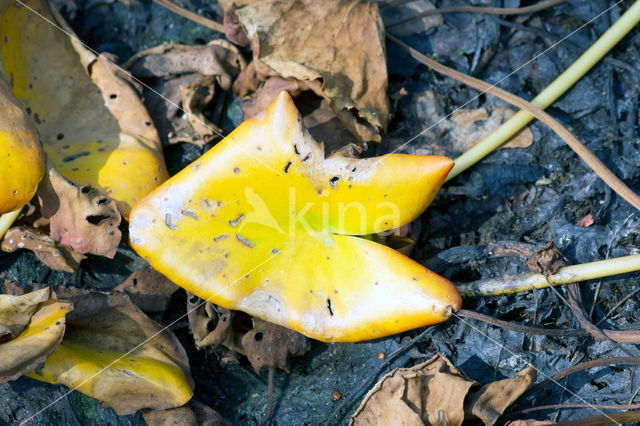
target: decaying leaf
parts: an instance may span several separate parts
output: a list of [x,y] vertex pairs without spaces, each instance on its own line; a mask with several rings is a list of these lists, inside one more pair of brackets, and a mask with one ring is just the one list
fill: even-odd
[[478,383],[467,378],[445,357],[439,354],[425,362],[410,368],[398,368],[381,378],[378,382],[368,393],[350,420],[352,425],[389,424],[424,425],[461,425],[465,419],[479,418],[488,425],[492,425],[503,411],[523,393],[535,379],[535,369],[528,367],[513,378],[491,383],[480,388]]
[[495,424],[502,413],[520,397],[536,379],[536,370],[531,365],[518,373],[515,377],[501,380],[484,385],[478,390],[470,393],[465,401],[465,411],[468,418],[470,414],[478,418],[486,425],[491,425]]
[[192,294],[188,293],[187,302],[188,321],[196,344],[199,348],[217,344],[239,353],[244,353],[241,340],[243,335],[247,330],[246,326],[240,326],[238,317],[243,314],[213,304],[209,302],[205,302]]
[[324,98],[345,127],[361,142],[380,141],[389,119],[389,102],[386,94],[388,85],[384,43],[384,31],[377,4],[358,0],[343,0],[332,3],[329,8],[325,3],[312,0],[290,0],[280,1],[265,0],[252,2],[235,10],[239,22],[246,31],[252,47],[254,64],[258,76],[263,82],[274,75],[286,79],[292,78],[305,82],[317,82],[312,88],[318,96]]
[[[515,114],[513,110],[503,107],[482,107],[475,109],[460,109],[453,112],[450,117],[446,118],[445,100],[439,95],[431,90],[426,92],[414,93],[411,102],[412,113],[410,118],[422,122],[430,123],[434,126],[420,135],[422,139],[420,153],[456,156],[468,150],[487,136]],[[534,136],[530,128],[526,128],[500,148],[526,148],[534,142]]]
[[242,339],[242,343],[245,353],[254,369],[257,373],[264,367],[276,367],[284,370],[290,372],[290,358],[294,356],[301,356],[305,354],[308,349],[308,341],[302,334],[262,320],[254,319],[254,328],[245,334]]
[[188,404],[181,407],[165,410],[155,410],[147,412],[143,414],[144,419],[148,426],[227,426],[231,424],[225,420],[219,413],[201,402],[191,399]]
[[117,68],[88,50],[54,26],[53,21],[70,35],[74,33],[55,11],[51,11],[45,0],[25,0],[26,7],[9,0],[0,0],[0,54],[5,71],[12,83],[11,91],[30,115],[40,134],[48,159],[49,166],[55,167],[62,175],[79,185],[90,185],[102,190],[118,203],[119,210],[126,218],[132,205],[168,177],[160,147],[159,138],[148,114],[134,89],[117,75]]
[[202,300],[192,294],[188,294],[187,307],[190,328],[197,346],[201,348],[212,345],[221,345],[230,350],[246,356],[256,371],[260,372],[262,367],[276,367],[289,372],[289,361],[292,356],[302,356],[308,349],[308,341],[302,334],[258,319],[253,319],[242,312],[232,311]]
[[118,293],[111,294],[59,288],[60,295],[73,302],[75,310],[67,316],[67,329],[62,342],[39,369],[29,373],[30,377],[50,383],[63,384],[104,402],[120,415],[129,414],[143,408],[166,409],[184,405],[192,396],[192,381],[186,353],[172,332],[162,327],[142,313],[125,295]]
[[271,77],[264,83],[242,107],[244,119],[251,118],[263,112],[277,97],[281,92],[286,90],[296,100],[296,105],[300,110],[303,117],[303,124],[314,138],[325,145],[325,152],[332,153],[351,144],[356,145],[358,141],[342,124],[325,99],[314,94],[310,87],[318,86],[318,82],[306,82],[294,79],[283,79],[279,77]]
[[244,311],[254,317],[298,331],[310,337],[327,341],[356,341],[377,338],[445,320],[461,306],[461,297],[452,283],[390,248],[354,236],[391,230],[414,220],[432,201],[453,164],[447,157],[392,154],[375,158],[358,159],[347,156],[341,151],[325,159],[324,149],[305,130],[291,97],[283,91],[262,115],[246,121],[227,137],[139,203],[131,213],[130,228],[131,246],[157,270],[188,291],[227,309]]
[[139,307],[144,313],[151,313],[164,312],[169,304],[171,297],[179,288],[164,276],[152,269],[146,269],[133,272],[123,283],[114,288],[114,291],[121,292],[127,294],[135,305]]
[[65,315],[73,309],[70,303],[57,300],[49,288],[45,288],[22,295],[16,295],[0,294],[0,384],[15,379],[34,369],[54,351],[62,339],[65,332]]
[[40,261],[52,269],[65,272],[74,272],[78,268],[80,263],[85,257],[84,255],[77,253],[69,247],[58,244],[46,233],[38,229],[22,226],[12,228],[7,232],[2,240],[2,251],[11,252],[21,249],[26,249],[32,251]]
[[23,207],[33,196],[39,182],[44,174],[44,156],[37,132],[31,120],[10,91],[10,83],[0,61],[0,159],[2,165],[0,169],[0,215]]
[[[220,129],[206,117],[205,112],[209,110],[220,90],[230,90],[233,79],[245,66],[244,60],[236,47],[224,40],[215,40],[204,46],[194,46],[174,44],[161,45],[140,52],[132,57],[125,66],[138,78],[148,81],[152,88],[171,101],[171,105],[156,95],[147,97],[146,101],[150,111],[159,126],[160,132],[168,143],[184,142],[202,144],[212,141],[220,135]],[[186,115],[176,106],[180,104]]]
[[78,253],[84,254],[89,253],[113,258],[122,236],[119,228],[121,217],[116,205],[110,198],[97,189],[88,185],[79,186],[63,177],[57,170],[52,168],[41,184],[38,193],[41,204],[42,216],[50,220],[50,235],[56,243],[68,246]]
[[526,266],[532,271],[547,275],[552,274],[556,274],[560,268],[567,266],[569,262],[554,244],[553,241],[549,241],[547,244],[535,250],[535,252],[528,258]]

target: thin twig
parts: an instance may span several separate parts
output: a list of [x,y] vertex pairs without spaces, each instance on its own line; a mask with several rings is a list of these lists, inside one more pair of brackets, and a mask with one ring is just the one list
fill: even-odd
[[188,10],[176,4],[169,0],[154,0],[155,2],[177,14],[198,24],[217,32],[224,34],[224,29],[223,25],[217,22],[204,17]]
[[640,421],[640,410],[617,413],[612,413],[604,415],[598,415],[576,420],[555,423],[555,426],[586,426],[609,425],[615,422],[616,424],[631,423]]
[[259,426],[266,426],[269,422],[272,415],[273,405],[273,399],[274,383],[275,373],[276,367],[272,366],[269,366],[268,377],[268,398],[267,407],[264,419]]
[[395,37],[387,33],[387,38],[408,52],[413,58],[436,71],[486,93],[493,95],[517,107],[526,111],[544,123],[549,127],[572,148],[589,167],[619,195],[637,209],[640,210],[640,197],[635,193],[600,161],[598,157],[594,154],[568,130],[560,123],[547,113],[521,98],[513,94],[488,83],[452,69],[426,56]]
[[509,413],[509,417],[513,417],[517,415],[537,411],[547,410],[583,408],[588,409],[604,409],[619,410],[640,409],[640,404],[618,405],[596,404],[555,404],[553,405],[546,405],[533,407],[517,411],[518,412]]
[[[600,329],[591,322],[587,317],[582,306],[582,300],[581,295],[579,292],[579,287],[574,283],[567,286],[568,300],[568,305],[571,309],[575,317],[583,328],[594,337],[598,339],[607,340],[614,344],[619,349],[630,356],[636,356],[637,354],[624,347],[609,337],[609,336],[605,331]],[[554,290],[556,288],[550,287]]]
[[485,322],[489,324],[514,331],[535,335],[558,336],[582,336],[587,334],[584,330],[578,329],[548,329],[523,325],[498,319],[476,312],[462,309],[456,313],[462,317],[469,318]]
[[442,8],[427,10],[399,22],[388,27],[392,28],[410,21],[424,17],[437,14],[456,13],[460,12],[485,14],[506,15],[516,15],[534,13],[566,2],[568,0],[546,0],[534,5],[516,8],[501,8],[491,7],[469,6],[462,6]]
[[564,378],[575,373],[590,369],[596,367],[620,365],[640,365],[640,357],[612,357],[608,358],[603,358],[580,363],[563,370],[544,380],[543,381],[527,390],[525,394],[528,395],[536,392],[540,389],[552,383],[555,383]]

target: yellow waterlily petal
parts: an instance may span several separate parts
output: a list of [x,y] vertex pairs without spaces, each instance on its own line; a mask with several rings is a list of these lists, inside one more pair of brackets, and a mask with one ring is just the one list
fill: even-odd
[[160,272],[192,293],[229,309],[242,310],[265,320],[297,330],[310,337],[327,341],[355,341],[380,337],[444,320],[460,305],[460,296],[452,283],[392,249],[364,239],[342,234],[364,234],[396,228],[416,218],[431,202],[453,164],[449,158],[436,156],[390,155],[369,159],[355,159],[337,155],[325,159],[323,150],[302,127],[300,117],[289,95],[283,92],[262,116],[245,121],[227,138],[136,205],[131,215],[130,232],[132,247]]

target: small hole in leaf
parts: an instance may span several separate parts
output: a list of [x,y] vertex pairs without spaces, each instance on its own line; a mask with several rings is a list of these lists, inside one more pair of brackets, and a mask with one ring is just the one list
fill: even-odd
[[352,172],[356,172],[357,168],[355,167],[350,171]]
[[81,188],[81,193],[87,195],[85,194],[89,194],[92,190],[93,188],[91,186],[87,185]]
[[133,287],[137,287],[138,283],[138,282],[137,278],[133,278],[132,283]]
[[110,203],[110,200],[107,198],[101,198],[95,203],[98,205],[105,205]]
[[57,139],[58,140],[62,140],[64,138],[64,134],[63,133],[59,133],[59,135],[58,133],[56,137]]
[[338,176],[333,176],[329,181],[331,187],[335,189],[337,188],[337,184],[340,180],[341,178]]
[[240,173],[241,169],[240,171],[240,168],[236,167],[233,169],[234,173],[238,174],[236,173]]
[[89,215],[85,217],[85,220],[93,225],[99,226],[97,225],[99,225],[105,221],[111,219],[111,216],[105,215]]
[[109,98],[112,99],[116,99],[118,95],[114,93],[113,93],[111,94],[110,94]]
[[256,341],[260,341],[262,340],[264,336],[262,332],[257,332],[254,337]]

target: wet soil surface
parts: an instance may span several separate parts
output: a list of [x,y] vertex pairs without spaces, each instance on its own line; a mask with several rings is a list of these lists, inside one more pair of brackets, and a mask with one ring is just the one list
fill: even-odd
[[[511,254],[495,256],[493,243],[514,243],[531,250],[552,240],[572,264],[640,253],[639,215],[633,208],[617,196],[554,134],[540,123],[533,124],[534,143],[529,148],[501,149],[446,185],[434,203],[413,228],[418,242],[413,257],[456,283],[526,272],[526,258]],[[277,372],[275,383],[274,424],[282,425],[345,423],[365,393],[380,376],[396,367],[411,366],[441,352],[473,379],[483,383],[514,375],[529,363],[541,370],[537,381],[579,362],[627,354],[618,345],[587,336],[563,337],[530,336],[467,319],[454,318],[443,324],[371,342],[348,344],[313,343],[310,353],[294,361],[291,373]],[[412,46],[464,72],[472,74],[530,100],[574,60],[632,3],[624,1],[536,60],[529,60],[606,9],[614,2],[575,0],[538,14],[500,19],[490,16],[457,13],[445,15],[443,24],[425,31],[406,31],[402,38]],[[640,191],[640,140],[638,134],[638,96],[640,76],[640,32],[637,28],[608,56],[620,62],[602,62],[548,111],[568,127],[634,190]],[[382,144],[369,150],[381,154],[398,148],[402,152],[427,154],[443,150],[453,156],[460,153],[433,129],[433,97],[430,91],[438,95],[440,109],[446,114],[463,105],[467,108],[507,105],[431,72],[391,44],[387,45],[391,93],[408,92],[397,103],[394,118]],[[64,0],[62,10],[81,39],[98,51],[115,53],[122,64],[135,52],[165,42],[203,44],[220,35],[177,16],[149,0]],[[234,424],[258,424],[264,416],[267,398],[266,372],[257,376],[246,361],[225,364],[217,351],[196,351],[184,319],[173,328],[188,351],[196,384],[195,397],[219,411]],[[40,424],[144,424],[141,414],[119,417],[93,399],[74,392],[65,397],[67,387],[48,385],[25,377],[0,387],[0,423],[16,424],[60,398],[35,420]],[[51,271],[27,251],[0,255],[0,278],[58,286],[67,285],[107,290],[122,282],[132,272],[146,266],[123,242],[114,261],[90,257],[76,275]],[[640,369],[627,366],[599,367],[573,375],[521,399],[507,413],[531,407],[555,404],[626,404],[640,385]],[[510,321],[541,327],[580,328],[570,309],[549,289],[515,295],[465,300],[465,308]],[[584,308],[594,321],[609,329],[639,328],[638,273],[580,284]],[[167,163],[173,174],[209,149],[180,143],[166,148]],[[601,414],[595,409],[565,409],[516,414],[512,418],[533,418],[560,421]],[[170,309],[156,320],[167,324],[185,313],[185,292],[175,293]],[[215,2],[188,0],[179,3],[205,16],[219,20]],[[230,93],[223,129],[227,134],[242,118]],[[408,2],[393,1],[380,7],[385,21],[394,20]],[[482,3],[496,6],[517,7],[533,2],[508,0]],[[585,216],[592,215],[594,223],[587,227],[576,225]],[[626,351],[640,355],[638,347],[625,344]],[[408,345],[414,335],[424,331],[416,343]],[[439,7],[463,2],[441,1]],[[529,61],[518,73],[510,73]]]

